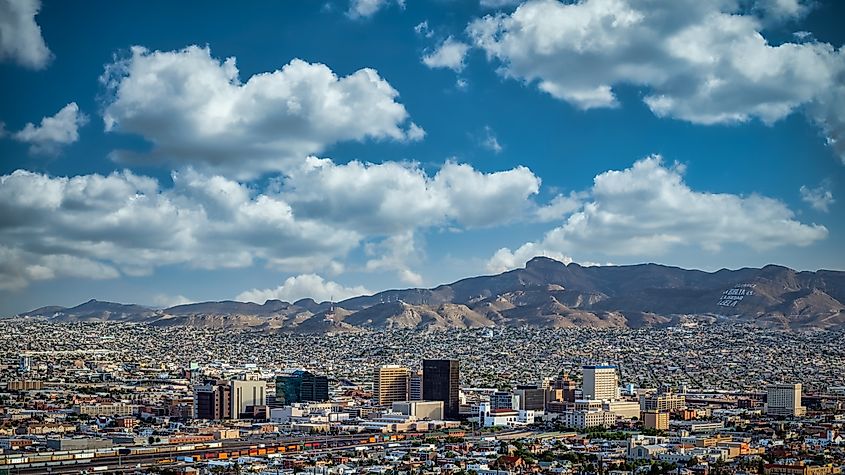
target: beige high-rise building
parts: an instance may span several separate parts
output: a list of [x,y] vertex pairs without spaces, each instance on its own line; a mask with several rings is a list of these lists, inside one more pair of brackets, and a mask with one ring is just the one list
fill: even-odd
[[605,400],[614,400],[619,398],[619,384],[616,366],[608,365],[588,365],[583,367],[583,379],[582,390],[584,399]]
[[775,416],[798,417],[802,416],[806,414],[806,408],[801,405],[801,398],[802,386],[800,383],[792,384],[775,384],[767,386],[767,400],[766,411],[768,415]]
[[648,429],[662,430],[664,431],[669,429],[669,414],[665,412],[653,411],[644,411],[642,414],[643,422],[643,426]]
[[267,401],[266,396],[266,390],[267,382],[260,380],[235,380],[230,382],[231,392],[231,416],[234,418],[240,418],[241,414],[247,413],[247,406],[265,406]]
[[385,365],[375,369],[374,380],[374,397],[379,405],[389,405],[395,402],[408,401],[410,398],[410,370],[406,367],[395,365]]

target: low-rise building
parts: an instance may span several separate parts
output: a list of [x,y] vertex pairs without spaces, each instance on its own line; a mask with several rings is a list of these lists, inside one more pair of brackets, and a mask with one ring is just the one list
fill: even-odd
[[584,429],[592,427],[610,427],[614,425],[618,417],[615,413],[599,409],[592,409],[588,410],[580,410],[566,411],[560,414],[559,419],[564,426],[577,429]]
[[72,407],[73,412],[94,417],[99,416],[127,416],[136,414],[139,406],[120,402],[116,402],[114,403],[104,403],[82,404],[76,405]]
[[764,475],[836,475],[841,473],[841,468],[832,464],[822,465],[807,465],[802,462],[792,464],[770,464],[764,465]]
[[405,401],[401,402],[392,402],[392,411],[406,415],[413,416],[419,419],[439,420],[443,419],[444,413],[444,403],[441,401]]
[[498,409],[493,409],[489,403],[483,403],[479,405],[478,419],[480,427],[513,426],[530,424],[534,422],[537,412],[532,410]]

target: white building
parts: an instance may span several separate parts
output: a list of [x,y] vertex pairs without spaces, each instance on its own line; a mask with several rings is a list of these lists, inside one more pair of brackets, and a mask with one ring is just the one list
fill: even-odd
[[582,390],[584,399],[605,400],[614,400],[619,398],[619,383],[616,366],[608,365],[587,365],[583,367],[583,379]]
[[579,429],[583,429],[591,427],[612,427],[615,423],[617,419],[617,414],[599,409],[590,409],[588,410],[582,410],[566,411],[560,414],[559,418],[564,426]]
[[593,412],[598,411],[610,412],[620,418],[631,419],[640,417],[640,403],[635,401],[614,400],[580,399],[575,401],[574,406],[575,411]]
[[639,402],[633,401],[628,401],[618,400],[616,401],[603,401],[602,408],[605,411],[610,412],[621,418],[627,419],[640,418],[640,406]]
[[511,426],[525,425],[534,423],[537,413],[536,411],[530,410],[500,409],[493,409],[489,403],[481,403],[479,406],[478,418],[480,427]]
[[692,420],[688,421],[680,420],[681,421],[670,420],[670,427],[677,430],[683,430],[690,433],[711,432],[715,432],[724,429],[724,422],[720,421],[702,421]]
[[801,399],[802,385],[799,383],[795,384],[774,384],[767,387],[767,396],[766,413],[771,416],[801,417],[806,414],[806,408],[801,405]]
[[233,418],[239,418],[241,414],[247,412],[247,406],[266,406],[266,382],[261,380],[235,380],[231,382],[231,410]]
[[297,403],[279,408],[274,408],[270,410],[270,421],[278,423],[340,423],[349,420],[350,413],[340,411],[340,406],[329,402],[306,402],[304,403]]
[[402,401],[402,402],[392,402],[392,411],[407,415],[416,417],[418,419],[443,420],[443,410],[444,405],[443,401]]

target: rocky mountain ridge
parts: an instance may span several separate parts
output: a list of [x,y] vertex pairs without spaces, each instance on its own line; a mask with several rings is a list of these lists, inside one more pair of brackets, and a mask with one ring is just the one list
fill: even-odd
[[72,308],[50,306],[23,313],[21,317],[44,318],[56,321],[130,321],[165,326],[178,325],[280,332],[327,333],[393,329],[430,330],[524,325],[557,328],[580,327],[613,328],[670,325],[691,319],[729,319],[756,323],[762,326],[792,329],[845,329],[845,272],[821,270],[815,272],[797,271],[777,265],[710,272],[652,264],[588,267],[537,257],[528,262],[525,267],[496,275],[473,277],[427,289],[390,290],[333,303],[304,299],[291,303],[271,299],[262,304],[227,301],[193,303],[162,309],[92,300]]

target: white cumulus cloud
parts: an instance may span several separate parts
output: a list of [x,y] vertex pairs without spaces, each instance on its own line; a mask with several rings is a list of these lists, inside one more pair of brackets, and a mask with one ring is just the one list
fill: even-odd
[[527,243],[514,251],[507,248],[502,248],[495,252],[493,256],[488,260],[486,267],[489,272],[496,273],[501,273],[510,270],[522,267],[530,260],[535,257],[540,256],[551,258],[566,264],[573,262],[571,257],[559,251],[547,249],[543,248],[535,243]]
[[182,295],[156,294],[153,298],[153,303],[156,307],[161,308],[166,308],[193,303],[196,301]]
[[[753,14],[740,12],[737,2],[704,2],[697,0],[681,0],[657,3],[646,0],[585,0],[577,2],[560,2],[556,0],[530,0],[509,14],[497,13],[471,22],[466,29],[475,45],[500,63],[500,74],[535,84],[542,91],[582,109],[619,106],[614,87],[632,84],[644,88],[643,99],[654,114],[701,124],[734,123],[755,119],[771,124],[804,107],[812,110],[811,114],[833,141],[841,140],[843,94],[841,87],[845,73],[845,51],[828,44],[815,41],[772,44],[763,36],[761,20]],[[772,1],[767,8],[800,9],[800,2]]]
[[426,19],[416,25],[414,28],[415,33],[424,37],[429,38],[433,36],[433,32],[430,28]]
[[558,194],[547,204],[537,209],[536,216],[538,221],[545,222],[559,221],[581,207],[581,200],[578,194],[573,192],[569,195]]
[[802,17],[808,13],[811,8],[811,2],[804,0],[756,0],[752,8],[752,12],[762,19],[767,24],[775,24],[790,20],[793,20]]
[[500,153],[503,149],[503,148],[491,127],[485,125],[484,132],[484,137],[482,138],[481,145],[486,148],[496,153]]
[[366,244],[367,262],[364,270],[397,272],[405,283],[421,281],[411,268],[420,252],[414,232],[428,228],[459,229],[495,226],[532,217],[537,206],[532,199],[541,183],[526,167],[485,174],[467,165],[447,162],[432,176],[413,163],[386,162],[381,164],[348,163],[340,165],[329,160],[310,157],[289,175],[272,178],[265,187],[244,184],[220,175],[209,175],[190,168],[172,172],[172,186],[164,187],[155,179],[124,171],[105,176],[94,174],[62,178],[21,170],[0,177],[0,288],[22,288],[32,281],[66,277],[114,278],[123,275],[146,275],[161,266],[174,265],[203,269],[236,268],[261,265],[287,272],[340,274],[350,251]]
[[413,231],[408,231],[391,236],[379,243],[371,243],[366,246],[365,251],[370,258],[365,265],[367,271],[389,270],[396,271],[398,277],[403,283],[414,286],[423,286],[423,277],[411,269],[410,262],[419,261],[421,257]]
[[741,245],[755,252],[783,246],[806,246],[826,237],[829,231],[822,225],[801,223],[783,202],[759,195],[741,196],[732,194],[702,192],[691,189],[683,180],[684,167],[678,164],[666,166],[660,156],[651,156],[635,162],[629,169],[607,171],[595,177],[593,185],[580,209],[569,215],[563,224],[546,233],[541,240],[526,243],[515,250],[501,248],[489,262],[489,267],[496,269],[509,265],[518,266],[535,255],[574,255],[595,252],[607,255],[647,257],[660,255],[672,249],[685,246],[696,247],[715,254],[728,245]]
[[0,60],[12,60],[23,66],[34,69],[42,69],[48,64],[52,56],[41,34],[41,29],[35,20],[42,3],[38,0],[0,0]]
[[292,162],[321,151],[327,146],[341,141],[386,140],[420,140],[424,135],[422,128],[410,122],[408,113],[403,105],[397,102],[398,92],[373,69],[364,68],[344,77],[339,77],[325,65],[295,59],[278,70],[254,75],[242,83],[234,58],[215,59],[208,48],[191,46],[177,51],[150,51],[142,47],[132,47],[130,56],[108,65],[101,79],[108,93],[104,113],[106,130],[142,135],[153,145],[153,151],[147,154],[120,150],[113,155],[116,160],[133,163],[166,162],[179,166],[192,165],[197,169],[247,179],[265,172],[283,170]]
[[446,68],[458,72],[462,71],[465,66],[464,61],[469,48],[468,44],[456,40],[450,35],[432,52],[422,57],[422,62],[430,68]]
[[63,146],[79,141],[79,129],[88,122],[88,117],[80,111],[78,106],[74,101],[65,106],[53,116],[43,117],[39,125],[27,123],[23,129],[13,134],[13,138],[30,145],[30,153],[56,155]]
[[0,239],[5,250],[0,255],[0,285],[6,288],[21,288],[31,281],[67,276],[101,278],[148,274],[158,266],[176,264],[199,268],[245,267],[260,262],[290,270],[294,268],[286,259],[297,258],[305,271],[324,268],[356,246],[362,237],[359,233],[305,218],[297,218],[284,200],[271,193],[254,191],[243,185],[218,176],[206,176],[189,170],[173,174],[174,187],[162,190],[157,180],[126,171],[105,176],[95,174],[72,177],[55,177],[19,170],[0,177]]
[[44,255],[37,250],[29,251],[22,247],[9,247],[5,245],[0,245],[0,290],[14,290],[24,288],[32,282],[53,279],[60,277],[72,277],[90,279],[108,279],[115,278],[120,275],[119,271],[112,266],[98,262],[88,258],[67,254],[50,254]]
[[318,302],[333,300],[338,301],[357,296],[371,294],[369,290],[362,286],[347,287],[332,281],[327,281],[321,276],[314,274],[303,274],[287,278],[280,286],[270,289],[253,289],[242,292],[234,298],[239,301],[246,301],[262,304],[271,299],[293,302],[305,298],[311,298]]
[[[382,9],[394,2],[393,0],[350,0],[349,7],[347,14],[350,18],[357,19],[370,17]],[[398,6],[403,9],[405,8],[405,0],[395,0],[395,2]]]
[[519,220],[536,206],[531,199],[539,190],[540,180],[528,169],[522,166],[509,170],[484,174],[467,164],[447,162],[432,177],[415,163],[387,162],[376,164],[354,161],[341,165],[330,160],[309,157],[300,168],[290,171],[285,182],[285,196],[297,214],[305,215],[373,234],[392,235],[412,228],[439,225],[455,225],[466,228],[494,226]]
[[830,207],[835,201],[828,182],[824,182],[817,187],[813,188],[805,186],[800,186],[800,192],[802,200],[818,211],[824,212],[828,212]]

